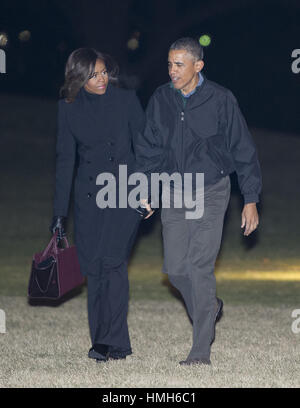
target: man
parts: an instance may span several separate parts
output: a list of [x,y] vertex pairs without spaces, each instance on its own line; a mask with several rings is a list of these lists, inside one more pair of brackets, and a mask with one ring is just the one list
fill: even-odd
[[[167,272],[170,282],[181,292],[193,325],[193,343],[189,354],[180,365],[210,364],[210,350],[215,334],[215,325],[221,315],[223,304],[221,299],[216,298],[216,283],[214,273],[214,266],[220,246],[224,217],[230,197],[230,181],[229,174],[236,170],[240,188],[244,198],[244,206],[241,217],[241,226],[244,230],[244,235],[248,236],[257,228],[259,220],[256,206],[261,189],[261,174],[256,149],[235,97],[229,90],[207,79],[201,72],[204,66],[202,48],[196,40],[189,38],[182,38],[172,44],[169,51],[168,66],[171,82],[161,86],[152,95],[147,108],[147,123],[144,133],[137,142],[136,150],[140,170],[149,176],[152,172],[183,173],[204,173],[204,213],[200,219],[186,219],[185,214],[186,208],[177,208],[173,205],[169,208],[163,208],[161,214],[163,230],[164,254],[163,272]],[[141,200],[149,212],[147,219],[153,212],[148,202]],[[173,189],[173,200],[179,187],[175,185]],[[197,195],[199,188],[195,185],[193,192]]]

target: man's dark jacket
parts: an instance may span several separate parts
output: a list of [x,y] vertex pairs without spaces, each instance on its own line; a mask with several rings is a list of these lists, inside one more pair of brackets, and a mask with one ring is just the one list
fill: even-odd
[[147,121],[144,133],[139,137],[136,149],[138,168],[149,176],[154,172],[171,174],[175,172],[184,173],[204,173],[205,186],[213,184],[229,174],[236,171],[240,188],[243,195],[245,203],[258,202],[262,184],[260,167],[255,146],[235,97],[229,90],[209,80],[204,75],[204,80],[193,95],[188,98],[184,107],[182,96],[168,83],[159,87],[151,97],[146,111]]

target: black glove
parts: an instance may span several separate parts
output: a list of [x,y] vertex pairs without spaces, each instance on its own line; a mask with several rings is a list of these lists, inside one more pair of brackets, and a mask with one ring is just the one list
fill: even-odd
[[60,240],[65,236],[66,236],[65,227],[66,217],[62,216],[54,216],[50,227],[50,231],[53,235],[57,229],[58,232],[57,237],[59,241]]

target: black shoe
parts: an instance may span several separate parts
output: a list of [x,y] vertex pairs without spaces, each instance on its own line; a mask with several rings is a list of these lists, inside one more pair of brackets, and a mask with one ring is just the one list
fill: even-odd
[[116,360],[126,359],[126,355],[119,355],[119,354],[117,355],[113,354],[109,354],[109,359]]
[[223,302],[220,298],[216,298],[217,300],[218,305],[217,310],[215,317],[215,319],[213,331],[213,336],[210,344],[211,346],[215,339],[215,327],[217,322],[221,319],[223,312]]
[[109,347],[108,345],[98,344],[94,344],[92,348],[89,350],[88,357],[91,358],[95,359],[98,362],[104,362],[108,360],[109,356]]
[[190,359],[184,360],[179,362],[180,365],[211,365],[211,361],[208,359],[200,358],[196,358],[194,359]]
[[132,353],[131,349],[123,350],[125,349],[120,349],[116,347],[112,346],[110,346],[109,353],[109,359],[117,360],[122,359],[126,359],[126,356],[132,354]]

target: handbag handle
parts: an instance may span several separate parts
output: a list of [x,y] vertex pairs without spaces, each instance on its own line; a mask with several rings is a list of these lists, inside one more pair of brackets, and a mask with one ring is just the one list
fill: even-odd
[[[66,243],[66,248],[69,248],[70,246],[66,236],[65,236],[59,241],[64,241],[65,245]],[[57,240],[56,243],[56,249],[58,250],[57,244]]]
[[[50,250],[54,245],[54,252],[57,253],[57,249],[56,240],[58,232],[56,230],[52,237],[49,243],[43,252],[41,256],[42,259],[46,257],[46,256],[50,251]],[[55,247],[56,245],[56,249],[55,251]]]
[[[54,252],[57,256],[58,253],[57,240],[58,231],[56,230],[53,235],[49,243],[43,252],[41,257],[42,259],[46,257],[49,253],[52,248],[53,248]],[[67,248],[69,248],[69,243],[66,237],[66,236],[61,239],[65,242]]]
[[48,281],[47,286],[45,290],[42,290],[42,289],[39,284],[37,277],[37,274],[35,274],[35,281],[39,289],[43,294],[47,293],[47,292],[49,288],[50,282],[52,279],[54,268],[56,261],[54,261],[52,265],[51,270]]

